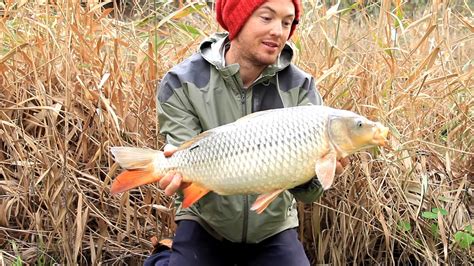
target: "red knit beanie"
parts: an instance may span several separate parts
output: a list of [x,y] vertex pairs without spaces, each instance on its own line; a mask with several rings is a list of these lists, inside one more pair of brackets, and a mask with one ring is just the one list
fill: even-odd
[[[264,0],[216,0],[216,17],[218,22],[223,28],[229,32],[229,39],[232,40],[240,31],[243,26],[247,20],[256,9],[266,1]],[[300,17],[301,11],[301,5],[300,0],[292,0],[295,8],[295,18],[291,28],[289,38],[291,37],[295,29]]]

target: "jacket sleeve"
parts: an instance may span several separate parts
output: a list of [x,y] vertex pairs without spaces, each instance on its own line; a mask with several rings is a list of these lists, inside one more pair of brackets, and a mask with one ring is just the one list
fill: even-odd
[[178,146],[200,133],[202,130],[198,117],[195,113],[191,103],[185,92],[185,86],[187,85],[180,82],[179,77],[171,72],[168,72],[160,83],[157,95],[157,111],[160,133],[166,136],[166,143]]
[[299,106],[311,104],[314,105],[323,105],[323,101],[322,98],[317,89],[314,82],[314,78],[310,76],[310,77],[306,79],[299,91],[298,107]]
[[[321,197],[323,193],[322,187],[319,181],[315,175],[312,179],[305,183],[289,190],[294,196],[297,200],[306,203],[310,203],[315,201]],[[323,104],[322,98],[316,88],[314,83],[314,79],[312,78],[307,79],[300,91],[298,104],[299,106],[308,104],[319,105]]]

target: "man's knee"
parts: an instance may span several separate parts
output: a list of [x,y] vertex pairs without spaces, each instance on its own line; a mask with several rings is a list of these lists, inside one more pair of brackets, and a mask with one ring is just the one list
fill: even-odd
[[171,250],[162,250],[161,252],[155,253],[151,255],[145,260],[144,265],[145,266],[168,266],[171,254]]
[[309,266],[309,261],[306,255],[303,247],[301,243],[298,239],[296,230],[290,229],[282,232],[268,239],[264,240],[261,244],[261,250],[260,254],[256,260],[255,265],[270,265],[275,266],[282,265]]

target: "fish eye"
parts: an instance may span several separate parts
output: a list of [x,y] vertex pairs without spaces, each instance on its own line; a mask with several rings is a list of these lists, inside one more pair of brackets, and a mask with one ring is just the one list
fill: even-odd
[[357,128],[362,128],[363,124],[361,120],[358,120],[356,124]]

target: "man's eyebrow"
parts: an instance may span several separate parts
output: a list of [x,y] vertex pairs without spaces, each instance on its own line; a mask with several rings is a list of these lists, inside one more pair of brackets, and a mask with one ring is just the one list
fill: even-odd
[[[261,6],[260,9],[266,9],[271,12],[275,14],[277,13],[276,10],[275,10],[272,8],[268,6]],[[289,14],[284,17],[295,17],[295,14]]]

